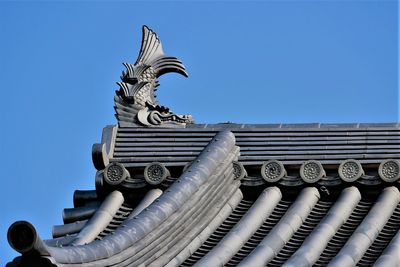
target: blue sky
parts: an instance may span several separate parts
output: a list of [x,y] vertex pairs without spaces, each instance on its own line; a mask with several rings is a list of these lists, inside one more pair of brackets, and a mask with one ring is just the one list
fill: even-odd
[[12,222],[22,219],[31,221],[44,239],[51,237],[51,225],[62,224],[62,208],[72,207],[72,197],[74,189],[93,189],[95,170],[91,162],[91,145],[100,141],[102,128],[106,125],[116,123],[113,107],[113,96],[124,62],[134,63],[140,47],[141,27],[145,23],[159,34],[166,54],[176,56],[183,61],[189,73],[189,79],[173,74],[162,76],[158,97],[162,104],[181,114],[192,114],[198,123],[237,122],[255,123],[348,122],[399,122],[398,63],[398,5],[396,1],[273,1],[229,2],[225,1],[171,2],[164,1],[132,2],[8,2],[0,2],[0,20],[1,40],[0,44],[1,120],[1,139],[2,184],[0,198],[0,267],[17,255],[9,247],[6,240],[6,230]]

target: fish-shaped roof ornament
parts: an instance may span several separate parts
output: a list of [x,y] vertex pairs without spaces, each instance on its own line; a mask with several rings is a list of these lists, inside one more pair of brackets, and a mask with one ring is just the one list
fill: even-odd
[[121,81],[117,83],[120,88],[116,93],[115,99],[115,107],[116,115],[120,127],[151,126],[183,126],[189,123],[194,123],[191,115],[178,115],[173,113],[166,107],[160,105],[156,98],[156,91],[159,84],[158,79],[161,75],[172,72],[178,73],[186,77],[189,77],[182,62],[175,57],[165,55],[163,51],[161,42],[156,33],[146,26],[143,26],[143,31],[142,42],[140,52],[135,64],[124,63],[126,70],[122,72]]

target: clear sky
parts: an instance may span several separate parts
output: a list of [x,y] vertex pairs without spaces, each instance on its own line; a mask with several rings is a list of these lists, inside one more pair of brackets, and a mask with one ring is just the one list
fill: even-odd
[[106,125],[116,123],[113,107],[113,96],[124,62],[134,63],[140,47],[141,27],[144,23],[154,29],[162,40],[165,53],[182,59],[189,73],[188,79],[175,74],[166,75],[160,79],[159,101],[179,114],[192,114],[198,123],[237,122],[256,123],[345,122],[395,122],[399,120],[398,65],[398,5],[396,1],[293,1],[212,2],[208,1],[190,2],[126,2],[0,2],[0,26],[1,140],[0,245],[0,267],[17,255],[10,249],[6,240],[6,231],[12,222],[22,219],[33,222],[43,239],[50,238],[52,225],[62,224],[62,208],[72,207],[72,197],[74,189],[94,189],[95,170],[91,161],[91,145],[100,141],[102,128]]

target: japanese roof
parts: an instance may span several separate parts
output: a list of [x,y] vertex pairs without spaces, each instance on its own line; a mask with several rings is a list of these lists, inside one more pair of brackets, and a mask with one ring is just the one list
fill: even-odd
[[41,239],[30,222],[18,221],[11,225],[8,232],[9,244],[22,255],[9,262],[8,267],[42,266],[316,266],[400,266],[400,194],[399,190],[400,168],[400,124],[232,124],[195,124],[191,115],[177,115],[157,102],[155,92],[159,76],[173,71],[187,76],[185,68],[177,58],[165,55],[157,35],[144,26],[141,51],[135,64],[126,64],[114,100],[118,124],[104,127],[101,142],[93,145],[92,155],[95,172],[93,190],[76,190],[73,197],[74,207],[64,209],[62,213],[64,224],[54,226],[52,239]]

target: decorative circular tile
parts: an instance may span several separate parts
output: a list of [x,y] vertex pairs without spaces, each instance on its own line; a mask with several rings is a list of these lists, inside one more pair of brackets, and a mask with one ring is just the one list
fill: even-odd
[[400,177],[400,161],[398,160],[389,159],[382,162],[379,167],[378,172],[381,179],[387,182],[393,182],[399,179]]
[[246,171],[242,163],[241,163],[237,161],[233,161],[233,173],[236,181],[238,179],[240,180],[246,176]]
[[269,160],[271,161],[264,162],[261,169],[261,174],[265,181],[270,182],[276,182],[283,178],[286,174],[286,171],[282,162],[275,160]]
[[146,166],[144,173],[145,180],[150,184],[153,185],[157,185],[161,183],[170,175],[168,169],[162,164],[157,162],[153,162]]
[[319,162],[314,160],[310,160],[302,164],[300,170],[300,175],[303,180],[307,183],[312,183],[316,182],[322,178],[324,175],[325,177],[325,172],[321,163]]
[[115,185],[119,184],[126,179],[129,175],[128,171],[125,168],[122,164],[115,162],[114,162],[107,165],[104,171],[104,179],[107,183],[111,185]]
[[351,159],[350,159],[341,163],[338,170],[339,175],[341,179],[347,182],[351,182],[355,181],[361,177],[364,173],[362,167],[362,166],[358,161]]

